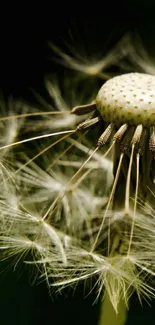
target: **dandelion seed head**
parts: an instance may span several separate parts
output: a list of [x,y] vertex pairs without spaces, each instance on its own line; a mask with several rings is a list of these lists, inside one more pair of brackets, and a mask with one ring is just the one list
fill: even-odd
[[[127,306],[131,294],[136,291],[139,298],[152,296],[153,290],[153,285],[149,285],[149,281],[155,276],[155,220],[153,206],[146,208],[148,185],[151,189],[150,196],[154,190],[154,177],[152,172],[154,164],[155,150],[155,97],[154,93],[155,77],[142,73],[128,73],[112,78],[104,83],[96,96],[99,84],[96,78],[109,79],[113,74],[109,75],[105,70],[113,64],[119,63],[131,48],[124,49],[124,43],[120,42],[117,47],[101,60],[85,60],[78,56],[74,58],[57,48],[53,49],[60,59],[62,64],[69,68],[60,83],[49,77],[45,80],[46,89],[51,98],[51,104],[46,103],[39,95],[40,103],[48,108],[48,112],[32,110],[32,118],[31,113],[20,115],[2,117],[0,126],[2,147],[0,149],[13,152],[13,169],[1,174],[2,190],[0,197],[1,216],[0,221],[0,248],[3,259],[15,257],[15,266],[21,261],[28,264],[36,264],[40,272],[40,279],[45,278],[49,286],[53,285],[61,289],[66,286],[76,285],[80,281],[95,278],[95,287],[98,298],[104,289],[117,313],[119,301],[123,298]],[[37,131],[36,136],[20,141],[14,139],[23,136],[19,126],[23,125],[25,131]],[[40,135],[38,130],[43,131],[47,128],[58,131]],[[13,115],[18,113],[20,103],[18,103]],[[29,108],[25,106],[25,110],[29,112]],[[86,84],[84,77],[88,79]]]
[[145,126],[155,125],[155,96],[154,92],[155,86],[155,77],[151,75],[139,73],[131,73],[115,77],[107,81],[101,88],[97,96],[96,100],[97,108],[105,121],[109,122],[113,122],[118,125],[124,123],[128,123],[134,125],[142,124]]

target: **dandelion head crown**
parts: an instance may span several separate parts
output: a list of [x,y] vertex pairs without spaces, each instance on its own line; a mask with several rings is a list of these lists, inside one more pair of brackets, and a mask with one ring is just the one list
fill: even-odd
[[[113,130],[117,128],[117,131],[113,138],[114,142],[122,141],[121,148],[124,152],[128,149],[129,145],[133,143],[137,145],[137,149],[141,155],[146,143],[146,139],[149,138],[149,148],[153,155],[155,154],[155,103],[155,77],[149,74],[137,73],[130,73],[114,77],[106,82],[99,91],[95,100],[89,105],[75,107],[71,112],[80,115],[84,114],[88,111],[97,110],[105,122],[110,123],[102,136],[98,142],[98,146],[101,146],[107,142],[110,137]],[[79,128],[83,128],[84,125],[80,125]],[[124,135],[126,139],[123,140]]]
[[114,123],[117,125],[124,123],[128,123],[136,126],[139,124],[143,124],[143,126],[149,126],[155,124],[155,77],[150,75],[139,73],[131,73],[115,77],[106,82],[101,88],[97,96],[96,101],[97,108],[105,121]]

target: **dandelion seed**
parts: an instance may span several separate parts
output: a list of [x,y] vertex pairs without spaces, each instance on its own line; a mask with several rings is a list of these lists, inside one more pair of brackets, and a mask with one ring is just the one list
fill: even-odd
[[136,35],[137,36],[133,38],[130,34],[128,37],[128,51],[127,56],[128,60],[132,63],[132,67],[141,72],[147,73],[148,74],[155,75],[154,59],[153,56],[151,56],[144,46],[144,45],[140,36]]
[[80,54],[76,52],[78,51],[73,51],[73,57],[64,52],[59,48],[55,45],[51,43],[49,43],[50,48],[52,49],[54,53],[58,55],[58,58],[55,59],[55,61],[62,65],[71,69],[79,72],[86,75],[87,76],[92,76],[101,78],[106,80],[110,78],[111,78],[111,74],[104,71],[112,65],[119,61],[125,55],[127,51],[127,38],[129,38],[125,35],[121,40],[105,57],[99,60],[94,59],[93,61],[91,58],[91,63],[88,59],[84,59],[84,57],[79,55]]

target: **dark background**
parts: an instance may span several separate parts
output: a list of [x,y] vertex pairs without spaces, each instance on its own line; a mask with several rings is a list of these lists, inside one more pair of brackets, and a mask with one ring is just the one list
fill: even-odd
[[59,72],[58,68],[52,60],[52,53],[48,46],[50,40],[63,48],[65,41],[70,41],[69,36],[70,30],[73,34],[74,38],[77,43],[77,48],[82,45],[88,51],[95,47],[101,49],[106,53],[108,49],[111,49],[126,31],[130,31],[134,34],[140,34],[146,42],[152,44],[154,40],[155,18],[154,20],[155,10],[155,2],[150,0],[112,1],[103,0],[101,4],[95,2],[85,7],[76,2],[71,4],[57,2],[34,8],[30,8],[23,5],[23,8],[17,7],[16,10],[10,7],[8,12],[1,11],[0,30],[0,87],[7,95],[12,94],[15,96],[28,96],[28,88],[33,87],[42,93],[43,80],[45,73],[54,71]]
[[[77,2],[70,4],[52,3],[38,7],[38,3],[33,9],[32,7],[26,8],[23,2],[22,7],[18,7],[13,9],[9,6],[4,13],[1,10],[0,35],[0,88],[6,98],[11,95],[15,98],[23,98],[30,102],[33,100],[31,90],[29,89],[34,89],[41,94],[45,94],[44,83],[44,77],[46,73],[51,73],[55,72],[61,76],[61,70],[51,59],[51,52],[48,47],[48,41],[51,40],[63,48],[64,44],[63,40],[68,40],[68,30],[74,31],[77,42],[82,42],[86,47],[97,46],[102,43],[105,52],[115,44],[126,31],[130,31],[134,34],[140,34],[142,38],[148,47],[155,43],[155,1],[126,1],[122,2],[102,1],[100,4],[95,2],[84,7]],[[99,303],[92,306],[95,297],[92,295],[84,298],[84,290],[81,284],[75,292],[66,290],[63,295],[53,295],[50,297],[46,284],[31,285],[28,279],[28,275],[25,269],[22,274],[10,270],[1,274],[0,283],[0,325],[6,325],[10,324],[23,325],[30,324],[37,325],[60,324],[64,323],[68,324],[97,324],[99,309]],[[150,308],[146,303],[142,309],[136,297],[132,297],[131,306],[127,324],[155,324],[155,303],[153,302]]]

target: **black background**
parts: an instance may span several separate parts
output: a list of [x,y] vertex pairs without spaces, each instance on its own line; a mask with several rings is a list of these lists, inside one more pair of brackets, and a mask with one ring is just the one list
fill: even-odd
[[[102,1],[100,4],[95,2],[91,4],[81,4],[77,1],[70,4],[53,3],[36,5],[27,7],[22,2],[22,7],[11,8],[10,5],[6,9],[1,11],[0,34],[0,88],[6,98],[11,95],[15,98],[23,98],[31,102],[31,88],[37,90],[40,94],[44,94],[44,77],[46,73],[55,72],[61,75],[61,71],[51,59],[51,53],[48,47],[48,41],[50,40],[63,47],[63,40],[68,39],[68,31],[71,30],[79,37],[81,42],[86,46],[92,44],[94,46],[103,43],[105,52],[127,31],[140,34],[142,38],[148,47],[155,43],[155,2],[143,1],[126,1],[122,2]],[[78,287],[75,292],[66,290],[63,295],[55,295],[51,298],[45,284],[40,284],[36,286],[31,286],[26,269],[22,273],[10,271],[1,274],[0,283],[0,325],[14,324],[19,325],[67,324],[97,324],[99,309],[99,303],[92,306],[94,299],[93,295],[84,298],[84,290],[82,285]],[[129,317],[127,324],[155,324],[155,303],[153,302],[150,308],[146,303],[142,309],[136,297],[133,297],[131,303]]]

